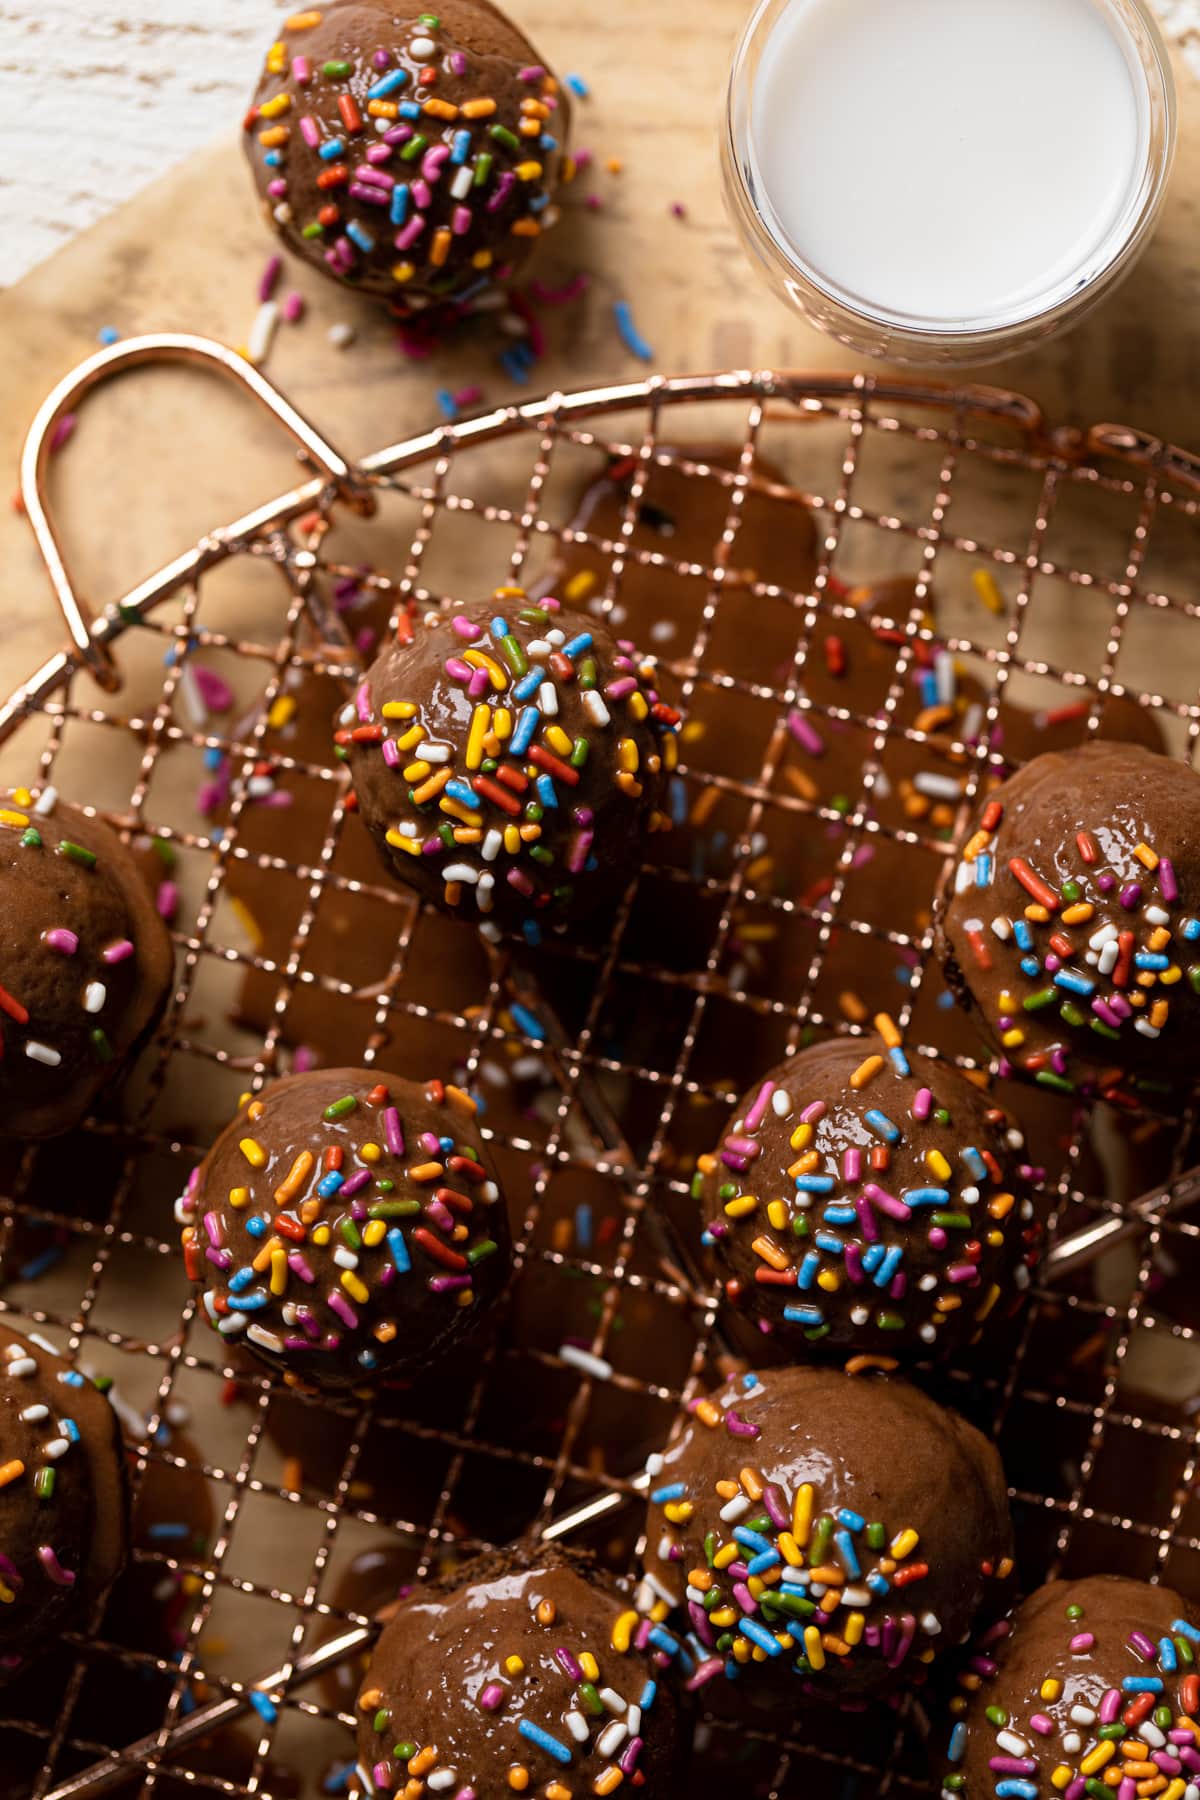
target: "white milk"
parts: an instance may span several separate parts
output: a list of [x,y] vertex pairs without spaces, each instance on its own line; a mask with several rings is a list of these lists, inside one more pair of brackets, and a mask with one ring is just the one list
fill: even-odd
[[1038,314],[1088,281],[1121,245],[1146,160],[1149,128],[1147,82],[1121,27],[1101,0],[793,0],[764,43],[749,118],[757,205],[783,252],[860,309],[891,320],[913,319],[935,329],[977,322],[1001,323]]

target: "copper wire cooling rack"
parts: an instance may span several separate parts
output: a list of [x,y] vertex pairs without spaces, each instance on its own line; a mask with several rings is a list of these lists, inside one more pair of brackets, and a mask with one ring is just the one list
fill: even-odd
[[[997,752],[979,729],[950,758],[961,779],[948,830],[917,809],[898,823],[879,804],[926,742],[900,705],[932,630],[978,685],[989,722],[1007,702],[1093,731],[1114,699],[1147,709],[1171,752],[1193,760],[1200,731],[1200,461],[1124,427],[1052,435],[1035,405],[1010,392],[864,377],[745,374],[649,381],[537,401],[431,431],[350,466],[241,359],[203,340],[157,336],[102,352],[52,394],[32,428],[22,486],[72,641],[0,709],[0,779],[53,785],[120,824],[168,888],[179,983],[167,1020],[121,1099],[65,1144],[17,1149],[0,1161],[0,1307],[113,1381],[135,1444],[135,1558],[96,1626],[0,1698],[0,1800],[99,1793],[338,1794],[352,1783],[346,1653],[362,1644],[383,1593],[473,1549],[565,1526],[620,1569],[632,1566],[641,1519],[633,1477],[722,1353],[716,1310],[690,1263],[689,1166],[755,1072],[816,1032],[857,1030],[881,1008],[920,1046],[970,1065],[976,1045],[946,1009],[928,921],[934,888]],[[560,577],[656,649],[689,719],[675,801],[682,846],[631,877],[608,938],[484,952],[468,929],[422,914],[362,857],[327,739],[287,739],[288,698],[339,692],[357,669],[353,606],[385,614]],[[389,1070],[455,1072],[479,1091],[514,1213],[520,1272],[494,1344],[436,1385],[358,1405],[292,1398],[197,1324],[177,1253],[171,1201],[238,1094],[310,1053],[314,1030]],[[1188,1120],[1088,1122],[1060,1097],[1026,1097],[1058,1247],[1024,1314],[990,1355],[940,1389],[995,1433],[1009,1472],[1026,1587],[1053,1571],[1118,1568],[1200,1591],[1195,1397],[1200,1393]],[[55,423],[113,371],[169,359],[218,365],[277,415],[311,465],[297,488],[216,532],[95,617],[77,596],[43,498]],[[796,1720],[777,1738],[714,1713],[701,1722],[688,1795],[922,1792],[933,1689],[876,1718]],[[825,635],[853,622],[856,585],[902,573],[911,600],[890,623],[893,662],[870,710],[812,700],[804,676]],[[746,512],[763,494],[818,521],[816,577],[767,580],[740,555]],[[787,775],[797,711],[854,746],[854,789],[830,803]],[[706,555],[679,559],[655,489],[668,471],[714,522]],[[913,926],[897,914],[891,881],[860,878],[864,844],[924,896]],[[578,497],[594,481],[619,481],[620,525],[594,532]],[[818,901],[783,875],[795,845],[826,863]],[[792,646],[782,669],[755,661],[761,627]],[[676,626],[655,630],[658,583],[670,583]]]

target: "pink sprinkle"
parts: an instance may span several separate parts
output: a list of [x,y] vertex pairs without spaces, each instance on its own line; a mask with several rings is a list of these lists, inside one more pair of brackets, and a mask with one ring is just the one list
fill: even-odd
[[760,1434],[760,1427],[744,1419],[731,1408],[726,1411],[724,1415],[727,1431],[732,1435],[745,1438],[757,1438]]
[[289,323],[298,323],[303,317],[305,310],[305,299],[299,292],[293,291],[286,296],[282,306],[282,314],[285,321]]
[[437,183],[443,166],[451,154],[450,145],[438,144],[427,151],[422,160],[421,171],[423,178],[430,183]]
[[283,267],[282,258],[278,255],[274,255],[269,258],[260,279],[258,297],[261,302],[265,303],[271,299],[275,291]]
[[298,1046],[292,1060],[292,1070],[296,1073],[308,1073],[316,1066],[316,1056],[312,1049],[306,1046]]
[[385,1139],[389,1152],[396,1156],[403,1156],[406,1149],[398,1110],[394,1107],[387,1107],[384,1112]]
[[356,171],[356,180],[370,186],[375,186],[390,193],[396,184],[396,178],[379,167],[367,166]]
[[1127,1642],[1142,1659],[1152,1662],[1157,1661],[1157,1647],[1153,1640],[1139,1630],[1130,1631]]
[[855,1198],[855,1207],[864,1239],[871,1243],[879,1239],[879,1227],[869,1200],[864,1195],[860,1195]]
[[272,198],[285,198],[288,191],[288,184],[285,178],[275,178],[268,185],[268,192]]
[[1040,1735],[1045,1736],[1051,1735],[1054,1729],[1052,1719],[1046,1715],[1040,1713],[1031,1716],[1029,1723],[1032,1729]]
[[547,74],[544,65],[530,65],[519,71],[518,77],[521,81],[529,83],[540,81]]
[[215,1249],[223,1246],[223,1235],[221,1221],[218,1215],[211,1210],[204,1215],[204,1225],[210,1241]]
[[794,709],[787,714],[787,724],[792,736],[811,756],[818,757],[824,754],[825,748],[824,742],[804,713]]
[[310,1265],[302,1253],[298,1249],[288,1252],[287,1261],[289,1269],[308,1285],[315,1284],[316,1276]]
[[371,722],[372,714],[368,684],[364,681],[357,688],[355,698],[356,713],[360,722],[365,724]]
[[462,409],[477,405],[484,397],[484,389],[478,385],[472,385],[457,391],[453,396],[456,407]]
[[72,956],[77,953],[79,941],[77,934],[66,928],[52,928],[43,934],[46,945],[66,956]]
[[[952,1265],[947,1271],[947,1278],[953,1285],[978,1284],[979,1280],[979,1271],[976,1265],[972,1263]],[[1088,1639],[1087,1648],[1094,1640],[1088,1634],[1084,1634]],[[1074,1650],[1077,1646],[1078,1640],[1072,1640],[1071,1648]]]
[[765,1080],[753,1105],[746,1115],[745,1124],[747,1130],[752,1132],[756,1130],[766,1112],[767,1106],[776,1088],[776,1083]]
[[505,1696],[505,1688],[499,1683],[494,1681],[486,1684],[479,1694],[479,1704],[485,1711],[496,1711],[502,1706]]
[[292,73],[295,80],[300,86],[307,85],[311,78],[311,66],[310,59],[306,56],[300,55],[292,59]]
[[462,236],[467,234],[472,222],[472,214],[469,208],[460,205],[456,207],[452,215],[451,224],[452,234]]
[[452,629],[459,638],[469,643],[473,643],[483,635],[481,628],[463,615],[456,615],[452,620]]
[[300,131],[306,142],[310,147],[316,149],[320,144],[320,131],[316,120],[305,114],[299,121]]
[[914,1118],[923,1121],[929,1117],[932,1107],[933,1096],[930,1089],[923,1087],[918,1092],[913,1101],[912,1111]]
[[1122,1695],[1120,1689],[1110,1688],[1105,1693],[1102,1698],[1099,1710],[1101,1723],[1107,1725],[1115,1722],[1120,1712],[1122,1703]]
[[411,183],[411,191],[413,202],[418,209],[426,209],[432,205],[433,195],[431,188],[424,180],[418,178]]
[[49,448],[52,453],[57,451],[64,447],[71,437],[75,429],[77,421],[77,415],[68,413],[59,420],[52,433],[50,440]]
[[730,1136],[724,1140],[724,1148],[738,1156],[751,1160],[755,1159],[760,1154],[761,1146],[752,1138]]
[[416,213],[395,237],[394,242],[395,248],[400,251],[406,251],[415,244],[425,229],[426,221],[422,214]]
[[680,202],[676,201],[671,204],[670,209],[672,216],[682,219],[686,217],[686,207]]
[[455,680],[469,683],[475,672],[470,666],[458,658],[448,658],[444,666],[448,674]]
[[458,76],[464,76],[468,70],[468,64],[466,56],[462,51],[454,51],[449,58],[451,72]]
[[472,1284],[471,1275],[435,1276],[428,1281],[429,1290],[435,1293],[454,1292],[462,1291],[470,1288]]
[[940,1251],[946,1247],[948,1240],[946,1232],[942,1227],[935,1226],[930,1228],[928,1235],[928,1242],[931,1248]]
[[327,1295],[327,1304],[330,1310],[350,1329],[355,1329],[358,1324],[358,1317],[339,1289],[334,1289]]
[[400,765],[401,755],[395,741],[389,738],[384,740],[381,747],[383,760],[388,767],[394,768]]
[[476,700],[482,699],[487,693],[489,689],[489,677],[486,668],[473,669],[468,689],[468,694],[471,699]]
[[47,1544],[38,1547],[37,1554],[51,1581],[56,1585],[69,1588],[75,1584],[77,1577],[75,1573],[64,1568],[60,1562],[53,1548]]
[[371,146],[366,150],[366,161],[372,165],[379,165],[389,161],[393,153],[393,147],[385,141]]
[[159,886],[156,898],[156,908],[160,916],[167,922],[173,921],[178,909],[179,895],[178,885],[171,881],[165,881]]
[[912,1218],[912,1209],[904,1202],[872,1182],[865,1185],[863,1192],[879,1209],[892,1218],[905,1223]]
[[1160,889],[1163,899],[1170,904],[1177,901],[1179,897],[1178,885],[1172,862],[1164,856],[1159,862],[1157,871]]
[[863,1164],[863,1153],[860,1147],[851,1147],[844,1152],[843,1161],[843,1180],[849,1184],[855,1184],[862,1180]]
[[234,700],[233,691],[227,682],[212,670],[198,664],[193,664],[193,674],[202,698],[210,711],[221,713],[231,710]]

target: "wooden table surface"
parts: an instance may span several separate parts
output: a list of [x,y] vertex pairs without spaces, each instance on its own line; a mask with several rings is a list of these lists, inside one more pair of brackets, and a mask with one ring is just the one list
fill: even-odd
[[[625,298],[662,371],[763,366],[846,367],[848,353],[808,328],[760,285],[729,230],[720,201],[715,143],[724,81],[747,0],[689,0],[684,31],[678,7],[627,0],[568,7],[559,0],[513,0],[514,10],[552,65],[587,76],[592,97],[579,105],[576,140],[598,154],[536,270],[550,287],[586,270],[592,285],[581,303],[543,312],[550,350],[524,394],[621,378],[640,370],[618,337],[612,307]],[[95,347],[98,330],[198,329],[235,345],[248,337],[258,278],[270,248],[231,127],[0,296],[0,450],[12,480],[24,427],[51,383]],[[113,597],[214,525],[291,485],[295,466],[263,418],[194,375],[152,373],[131,378],[88,405],[70,449],[57,461],[53,489],[86,592],[98,603]],[[1194,447],[1200,429],[1200,82],[1178,54],[1183,140],[1166,214],[1150,253],[1124,287],[1071,337],[980,375],[1033,394],[1056,420],[1126,419]],[[476,334],[417,364],[401,356],[387,315],[315,276],[289,267],[287,278],[310,302],[304,323],[280,331],[267,370],[351,457],[436,422],[436,391],[479,382],[491,403],[521,395],[498,365],[495,332]],[[7,689],[63,640],[26,522],[6,508],[0,519],[0,687]],[[153,86],[161,50],[183,9],[154,0],[159,26],[129,24],[119,54]],[[0,3],[9,60],[34,14],[46,22],[40,48],[48,56],[77,0],[40,0],[37,8]],[[244,94],[269,34],[244,23],[261,9],[233,0],[240,20],[219,75]],[[0,127],[0,166],[11,184],[11,117]],[[88,14],[136,21],[136,10],[102,0]],[[193,32],[205,37],[229,0],[211,0]],[[352,325],[355,343],[339,351],[326,338],[331,324]],[[79,93],[88,92],[88,57],[79,55]],[[596,212],[581,204],[589,193],[603,202]],[[196,54],[193,86],[208,66]]]

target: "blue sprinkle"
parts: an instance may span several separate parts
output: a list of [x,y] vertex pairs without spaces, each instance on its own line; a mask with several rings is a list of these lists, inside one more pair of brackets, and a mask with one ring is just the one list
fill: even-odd
[[874,1284],[881,1288],[886,1287],[892,1280],[903,1258],[904,1252],[902,1245],[893,1245],[887,1250],[874,1277]]
[[237,1270],[227,1283],[230,1293],[239,1294],[252,1285],[256,1279],[256,1273],[252,1267],[248,1265]]
[[948,1757],[951,1762],[957,1762],[961,1760],[965,1752],[967,1737],[967,1726],[965,1721],[959,1721],[954,1727],[951,1736],[948,1751]]
[[493,638],[500,642],[509,634],[509,623],[501,616],[496,616],[491,621],[490,628]]
[[841,1555],[846,1574],[856,1580],[861,1574],[861,1568],[849,1530],[842,1529],[834,1533],[834,1541]]
[[875,1597],[882,1597],[890,1592],[890,1584],[885,1577],[877,1572],[867,1575],[865,1584]]
[[344,1792],[348,1788],[351,1777],[355,1774],[356,1763],[351,1761],[341,1767],[331,1770],[324,1779],[322,1785],[322,1791],[328,1794],[336,1794]]
[[62,1259],[64,1252],[61,1246],[52,1245],[44,1251],[19,1268],[18,1275],[21,1280],[36,1280]]
[[452,393],[447,389],[442,388],[437,391],[436,396],[437,403],[444,418],[451,423],[457,420],[459,414],[459,410]]
[[782,1647],[771,1633],[755,1620],[744,1616],[739,1622],[738,1628],[743,1635],[771,1656],[779,1656],[782,1652]]
[[932,705],[939,699],[935,670],[926,670],[921,673],[919,680],[925,705]]
[[844,1246],[841,1240],[831,1233],[825,1232],[816,1232],[814,1236],[814,1242],[817,1247],[835,1255],[842,1255],[844,1251]]
[[924,1206],[946,1206],[950,1199],[949,1191],[943,1188],[927,1187],[902,1190],[901,1197],[905,1204],[912,1208]]
[[592,647],[594,641],[593,636],[590,632],[582,632],[562,646],[562,654],[572,660]]
[[160,1521],[153,1523],[149,1526],[148,1534],[152,1539],[158,1541],[187,1539],[190,1534],[189,1528],[185,1523]]
[[1034,940],[1030,925],[1023,919],[1013,920],[1013,934],[1018,947],[1025,952],[1034,949]]
[[1181,927],[1183,937],[1190,942],[1200,938],[1200,919],[1190,917],[1185,919]]
[[585,81],[577,74],[567,74],[564,79],[567,86],[578,98],[589,98],[590,91]]
[[1171,1622],[1171,1633],[1179,1633],[1200,1644],[1200,1630],[1183,1619],[1177,1619]]
[[1165,955],[1158,953],[1142,952],[1135,955],[1134,962],[1138,970],[1159,972],[1170,966],[1169,958]]
[[685,823],[688,812],[688,802],[686,785],[680,776],[672,776],[669,787],[669,803],[672,822],[679,827]]
[[911,1066],[904,1051],[901,1046],[893,1046],[889,1051],[889,1059],[897,1072],[903,1076],[911,1075]]
[[344,139],[335,137],[320,147],[318,154],[321,159],[329,162],[336,161],[337,157],[341,155],[345,147]]
[[664,1504],[679,1498],[686,1492],[686,1485],[680,1481],[658,1489],[651,1493],[651,1501],[655,1504]]
[[452,142],[451,163],[459,167],[466,163],[471,148],[471,135],[469,130],[461,129],[455,133]]
[[522,925],[522,934],[526,942],[533,947],[539,946],[542,941],[542,931],[535,919],[526,919]]
[[268,1297],[264,1292],[260,1291],[256,1293],[229,1297],[227,1302],[230,1309],[236,1312],[251,1312],[260,1310],[268,1304]]
[[278,1717],[278,1709],[267,1695],[255,1689],[249,1689],[247,1696],[253,1708],[266,1723],[274,1723]]
[[392,190],[390,213],[391,223],[396,226],[402,226],[406,221],[408,213],[410,200],[410,189],[407,183],[398,183]]
[[61,1430],[72,1444],[78,1444],[80,1440],[79,1428],[72,1418],[61,1418],[58,1422]]
[[332,1198],[344,1184],[345,1177],[339,1171],[329,1171],[318,1184],[316,1191],[319,1197],[323,1199]]
[[782,1560],[780,1553],[774,1550],[769,1550],[758,1555],[751,1560],[747,1566],[749,1574],[753,1576],[758,1576],[779,1565]]
[[407,1273],[411,1268],[411,1260],[406,1241],[400,1228],[393,1226],[386,1234],[386,1241],[389,1247],[394,1265],[399,1273]]
[[511,380],[518,385],[527,385],[529,378],[530,359],[528,351],[523,351],[516,345],[502,353],[500,359],[501,365]]
[[121,334],[115,327],[109,325],[101,328],[98,334],[98,342],[103,346],[108,347],[119,341]]
[[1165,1687],[1163,1681],[1157,1677],[1149,1677],[1127,1676],[1122,1679],[1122,1690],[1131,1694],[1148,1693],[1152,1694],[1161,1693]]
[[885,1256],[885,1246],[877,1242],[870,1245],[862,1252],[861,1259],[862,1266],[867,1273],[873,1274]]
[[374,236],[359,220],[349,220],[344,227],[347,236],[365,255],[370,253],[376,248],[376,240]]
[[805,1255],[799,1270],[797,1284],[800,1289],[806,1291],[811,1288],[820,1267],[820,1258],[817,1252],[810,1249]]
[[222,751],[214,746],[206,749],[203,755],[203,761],[205,769],[211,772],[215,772],[221,769],[224,759]]
[[541,710],[534,706],[524,707],[519,715],[509,743],[510,753],[514,756],[522,756],[529,747],[541,720]]
[[59,1373],[59,1380],[62,1384],[75,1388],[83,1388],[86,1384],[84,1377],[74,1370],[69,1370]]
[[989,853],[982,852],[977,855],[975,862],[975,884],[977,888],[986,888],[991,884],[992,876],[993,859]]
[[888,1143],[893,1145],[901,1141],[901,1132],[887,1117],[883,1112],[876,1108],[871,1108],[864,1115],[864,1121],[874,1133]]
[[834,1186],[834,1177],[827,1175],[817,1175],[813,1174],[795,1177],[795,1184],[798,1191],[813,1193],[828,1193],[832,1191]]
[[864,1528],[866,1522],[863,1516],[848,1508],[843,1507],[836,1510],[835,1516],[839,1523],[852,1532],[861,1532]]
[[955,1007],[956,1003],[953,993],[947,990],[938,995],[936,1003],[937,1007],[942,1010],[951,1010]]
[[828,1205],[823,1209],[822,1216],[825,1223],[835,1226],[853,1226],[857,1221],[857,1211],[852,1205],[838,1203]]
[[1164,1636],[1158,1641],[1159,1659],[1159,1664],[1166,1672],[1171,1673],[1177,1671],[1178,1663],[1176,1647],[1169,1636]]
[[411,100],[398,103],[398,115],[407,120],[419,120],[422,116],[422,108],[420,104]]
[[819,1307],[812,1305],[803,1305],[793,1304],[784,1307],[784,1317],[786,1321],[803,1325],[810,1328],[819,1326],[824,1323],[823,1314]]
[[631,305],[625,301],[619,301],[614,304],[614,310],[618,331],[628,350],[637,358],[645,362],[653,361],[654,352],[637,331],[633,321]]
[[1036,977],[1040,972],[1041,965],[1035,956],[1030,955],[1022,958],[1019,965],[1023,973],[1031,979]]
[[757,1554],[771,1551],[773,1547],[769,1539],[748,1527],[738,1526],[733,1533],[734,1540],[743,1546],[752,1550]]
[[543,672],[539,669],[535,668],[514,685],[512,692],[515,699],[523,703],[531,699],[538,693],[543,681]]
[[553,780],[549,773],[543,773],[537,779],[536,786],[539,799],[544,808],[551,809],[556,809],[559,803],[557,793],[554,787]]
[[284,166],[284,160],[282,152],[277,149],[272,149],[267,152],[264,157],[264,161],[267,166],[273,168],[278,168]]
[[196,1710],[197,1702],[189,1686],[185,1687],[182,1693],[180,1703],[180,1711],[185,1717]]
[[479,801],[474,791],[465,781],[454,779],[446,783],[445,793],[460,803],[473,810],[478,810]]
[[268,1233],[269,1226],[266,1218],[256,1215],[246,1219],[244,1227],[248,1234],[257,1239],[264,1237]]
[[975,1146],[970,1146],[961,1151],[961,1159],[971,1175],[976,1181],[983,1181],[988,1179],[988,1169],[980,1151]]
[[572,1753],[569,1748],[532,1721],[523,1718],[518,1725],[519,1734],[547,1753],[562,1766],[569,1766],[572,1760]]
[[385,99],[402,88],[408,83],[409,75],[407,69],[397,68],[385,74],[368,89],[367,96],[370,100]]
[[576,1206],[575,1217],[575,1236],[577,1244],[582,1248],[589,1248],[593,1241],[593,1216],[591,1206],[585,1202],[581,1202]]
[[517,1003],[512,1002],[509,1009],[517,1026],[526,1036],[539,1043],[545,1041],[545,1031],[539,1020],[527,1009]]
[[647,1641],[670,1657],[674,1657],[678,1654],[679,1646],[677,1640],[663,1626],[656,1626],[648,1635]]
[[[1053,979],[1055,986],[1078,995],[1087,996],[1094,992],[1095,984],[1092,980],[1069,969],[1064,969],[1056,972]],[[1163,964],[1167,959],[1162,958]]]
[[1038,1800],[1039,1790],[1037,1784],[1020,1778],[1012,1778],[999,1781],[994,1790],[996,1800]]
[[639,1701],[639,1706],[644,1713],[653,1706],[657,1692],[657,1683],[651,1679],[646,1682]]

